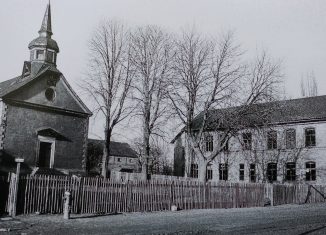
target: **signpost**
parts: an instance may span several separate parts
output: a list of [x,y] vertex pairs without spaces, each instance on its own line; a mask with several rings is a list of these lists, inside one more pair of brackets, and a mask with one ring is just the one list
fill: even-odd
[[24,160],[23,158],[16,158],[15,161],[17,164],[16,173],[15,184],[13,198],[13,204],[11,216],[14,217],[16,216],[17,198],[18,194],[19,180],[21,164],[22,162],[23,164]]

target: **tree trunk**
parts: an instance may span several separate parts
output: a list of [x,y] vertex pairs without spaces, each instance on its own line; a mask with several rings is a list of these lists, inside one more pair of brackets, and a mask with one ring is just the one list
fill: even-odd
[[149,145],[150,136],[149,131],[146,125],[147,124],[145,124],[143,136],[143,144],[144,158],[142,166],[142,178],[143,180],[147,180],[148,178],[148,166],[150,154],[150,143]]
[[107,178],[107,161],[108,153],[107,149],[106,144],[104,144],[103,149],[102,161],[101,174],[103,178]]
[[202,160],[199,162],[198,171],[198,177],[199,181],[205,183],[207,180],[206,174],[208,162],[207,160]]
[[107,173],[108,169],[107,168],[110,155],[110,147],[111,131],[109,127],[109,123],[110,121],[107,117],[107,121],[106,125],[107,125],[105,132],[105,139],[103,148],[102,165],[101,174],[103,178],[107,178]]

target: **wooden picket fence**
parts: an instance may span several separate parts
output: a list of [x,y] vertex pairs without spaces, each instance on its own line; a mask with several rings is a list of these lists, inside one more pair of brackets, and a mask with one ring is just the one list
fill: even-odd
[[28,214],[37,212],[42,213],[62,213],[64,201],[63,197],[65,191],[70,191],[72,196],[71,213],[102,213],[156,211],[169,210],[173,204],[182,209],[224,208],[255,207],[264,205],[264,184],[261,184],[217,182],[205,184],[193,181],[173,181],[169,180],[159,181],[154,180],[148,181],[133,181],[121,182],[100,178],[96,178],[61,176],[38,175],[34,176],[24,176],[20,177],[19,185],[18,202],[22,202],[17,206],[18,213]]
[[[326,185],[318,185],[310,186],[306,184],[283,185],[275,184],[249,183],[211,182],[205,184],[195,181],[161,180],[139,181],[135,180],[131,181],[117,181],[95,177],[84,177],[44,175],[36,175],[34,176],[21,176],[19,182],[17,201],[17,214],[28,214],[37,212],[42,213],[63,213],[64,195],[65,191],[71,192],[72,199],[71,212],[76,214],[81,213],[104,213],[157,211],[170,210],[172,205],[175,205],[181,209],[235,208],[264,206],[267,197],[271,200],[273,205],[277,205],[293,203],[298,204],[306,203],[325,202]],[[12,207],[12,202],[13,186],[16,180],[13,173],[10,179],[9,196],[7,202],[7,211],[9,212]]]
[[326,185],[319,185],[297,184],[288,185],[280,184],[277,184],[273,185],[273,199],[274,205],[291,204],[315,203],[321,202],[325,202],[325,198],[324,195],[326,195]]

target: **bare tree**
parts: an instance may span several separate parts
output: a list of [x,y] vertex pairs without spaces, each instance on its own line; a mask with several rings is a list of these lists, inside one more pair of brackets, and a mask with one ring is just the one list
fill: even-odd
[[[188,156],[196,157],[199,162],[199,179],[206,182],[206,173],[207,165],[215,159],[223,151],[229,140],[233,136],[241,129],[248,125],[250,121],[246,117],[256,110],[252,110],[254,104],[265,101],[270,101],[280,79],[280,66],[270,60],[265,52],[257,58],[254,64],[250,67],[243,64],[240,59],[242,54],[237,45],[234,45],[232,34],[226,34],[216,43],[206,40],[193,30],[193,31],[183,33],[182,38],[176,42],[177,47],[175,59],[174,78],[176,80],[171,81],[170,98],[176,114],[185,125],[184,129],[186,136]],[[219,140],[221,144],[211,152],[207,152],[203,143],[206,131],[222,131]],[[222,112],[216,112],[212,109],[229,107],[235,105],[241,105],[236,109],[227,109]],[[186,176],[189,176],[190,171],[189,166],[192,159],[186,159]]]
[[300,84],[301,92],[301,96],[304,97],[308,97],[317,96],[318,94],[318,85],[316,80],[315,75],[313,71],[311,71],[311,72],[307,74],[305,78],[302,75]]
[[164,102],[166,90],[166,81],[170,74],[172,49],[170,41],[170,36],[158,27],[154,26],[139,27],[131,34],[132,50],[132,62],[135,69],[135,78],[132,85],[134,89],[133,98],[136,103],[138,117],[140,117],[142,124],[142,135],[143,133],[142,143],[144,159],[142,167],[143,178],[147,180],[148,172],[148,164],[150,156],[150,140],[153,135],[160,136],[164,136],[164,131],[162,128],[164,125],[167,107]]
[[88,73],[81,86],[95,102],[96,109],[94,110],[98,115],[99,113],[105,117],[105,125],[104,134],[105,138],[101,173],[103,177],[107,177],[107,165],[110,154],[110,143],[113,131],[116,125],[123,120],[128,117],[131,111],[126,105],[127,97],[131,86],[132,76],[130,50],[129,37],[122,24],[116,21],[103,21],[94,32],[89,43],[89,48],[90,52],[89,56],[90,60],[88,66]]
[[148,173],[151,174],[171,174],[172,172],[172,168],[170,163],[166,157],[167,155],[162,139],[158,137],[154,138],[150,141],[150,149],[149,158],[147,159],[145,158],[143,148],[143,142],[142,138],[135,138],[133,142],[133,148],[136,152],[138,157],[138,162],[140,166],[143,166],[145,161],[147,161],[148,167]]

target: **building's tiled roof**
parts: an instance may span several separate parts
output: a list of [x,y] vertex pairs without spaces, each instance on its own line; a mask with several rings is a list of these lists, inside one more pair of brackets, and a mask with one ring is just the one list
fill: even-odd
[[17,89],[21,88],[34,80],[38,78],[43,74],[48,73],[46,72],[56,73],[60,75],[61,75],[61,79],[63,79],[68,88],[83,108],[86,114],[92,115],[92,113],[79,97],[74,91],[66,80],[62,74],[55,66],[47,64],[40,64],[42,63],[34,65],[36,69],[37,67],[35,74],[30,74],[29,72],[27,76],[22,75],[6,81],[0,83],[0,98],[2,98],[12,92],[17,90]]
[[56,51],[57,52],[59,52],[59,48],[57,42],[51,38],[41,37],[42,36],[38,37],[29,43],[28,48],[31,49],[38,46],[38,47],[43,46],[43,47],[52,49]]
[[[128,143],[117,142],[111,141],[110,144],[110,156],[115,156],[128,157],[137,158],[137,153],[132,149]],[[101,148],[103,148],[104,140],[92,139],[88,139],[88,144],[96,145],[100,147]]]
[[1,98],[6,95],[22,87],[38,77],[42,74],[48,71],[55,72],[59,74],[61,74],[61,72],[53,66],[44,64],[39,70],[35,76],[30,75],[28,76],[22,77],[22,75],[6,81],[0,83],[0,96]]
[[[252,105],[248,107],[243,108],[244,106],[233,107],[224,109],[218,109],[209,111],[206,129],[216,129],[216,120],[222,117],[226,119],[229,117],[233,117],[243,110],[246,112],[241,121],[243,121],[246,126],[267,124],[274,125],[278,124],[299,123],[317,121],[326,121],[326,95],[318,96],[287,100],[277,101]],[[195,130],[201,128],[203,115],[199,114],[194,120],[192,124],[192,129]],[[176,138],[184,131],[181,131],[172,141],[173,144]]]

